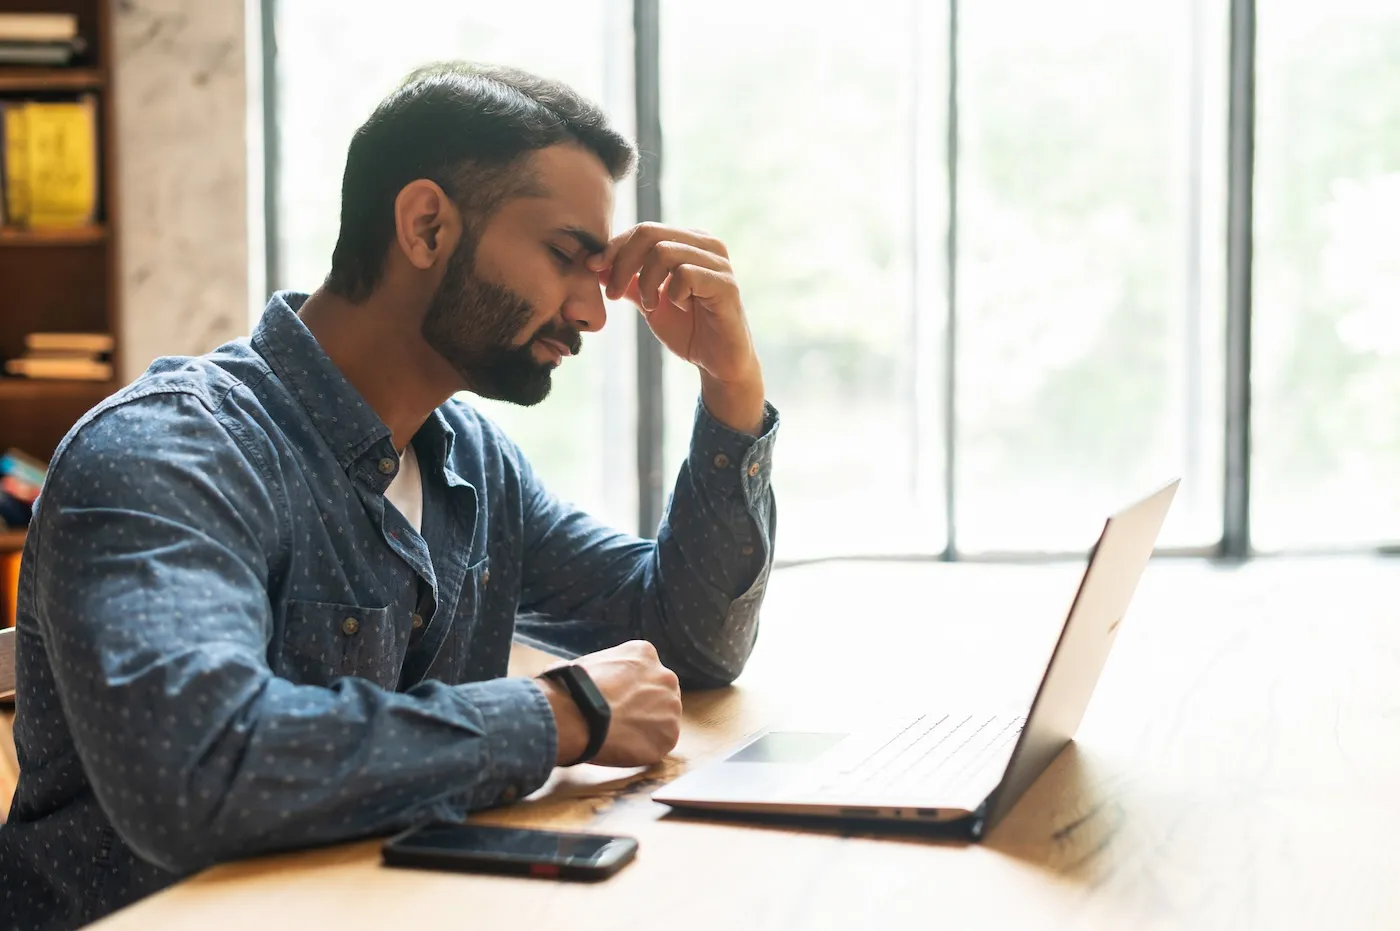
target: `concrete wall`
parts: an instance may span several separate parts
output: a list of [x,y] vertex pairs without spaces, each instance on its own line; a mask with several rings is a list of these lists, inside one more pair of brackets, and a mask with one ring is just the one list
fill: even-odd
[[[249,100],[257,97],[256,85],[249,86],[249,62],[260,71],[256,20],[250,20],[243,0],[111,0],[115,6],[115,69],[122,224],[123,331],[125,342],[124,378],[136,377],[157,355],[200,353],[248,331],[251,308],[262,303],[261,159],[256,119],[250,135]],[[258,208],[250,219],[250,202]]]

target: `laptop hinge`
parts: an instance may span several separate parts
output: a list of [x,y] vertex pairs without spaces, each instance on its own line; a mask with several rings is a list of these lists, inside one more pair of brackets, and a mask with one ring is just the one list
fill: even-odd
[[972,819],[970,829],[970,834],[972,838],[979,840],[983,837],[987,827],[988,800],[984,800],[972,814]]

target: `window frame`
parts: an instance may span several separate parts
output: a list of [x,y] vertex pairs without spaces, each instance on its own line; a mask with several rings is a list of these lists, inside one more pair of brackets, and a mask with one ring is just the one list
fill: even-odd
[[[1250,535],[1253,208],[1256,0],[1229,0],[1226,256],[1225,413],[1225,468],[1220,539],[1214,545],[1162,550],[1163,555],[1204,556],[1237,562],[1254,555]],[[959,551],[957,529],[958,460],[956,448],[959,189],[959,12],[962,0],[947,0],[943,7],[920,4],[921,15],[947,16],[946,185],[947,204],[943,276],[947,314],[941,377],[945,544],[941,552],[856,558],[894,558],[921,561],[995,561],[1079,557],[1082,553],[998,551],[969,554]],[[631,0],[634,41],[634,90],[637,142],[641,157],[635,177],[637,221],[661,221],[664,177],[660,56],[660,0]],[[665,423],[661,346],[646,327],[636,328],[637,437],[636,446],[638,534],[652,537],[660,521],[668,488],[662,465],[665,431],[685,426]],[[265,248],[264,265],[268,291],[283,287],[279,229],[279,171],[281,158],[277,74],[276,0],[259,0],[260,10]],[[836,553],[805,562],[851,557]]]

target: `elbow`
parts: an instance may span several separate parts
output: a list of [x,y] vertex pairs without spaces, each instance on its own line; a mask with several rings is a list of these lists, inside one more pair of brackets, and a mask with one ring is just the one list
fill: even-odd
[[710,662],[694,665],[683,672],[676,670],[683,691],[709,690],[729,687],[737,680],[744,670],[751,652],[751,647],[738,655],[732,656],[716,657]]
[[680,677],[680,687],[684,692],[711,690],[729,687],[738,677],[738,673],[731,674],[727,672],[721,675],[689,675]]
[[173,874],[184,876],[195,873],[218,862],[210,843],[209,833],[189,824],[179,824],[172,820],[156,822],[113,817],[112,822],[118,836],[141,859]]
[[228,858],[222,844],[226,836],[218,823],[216,802],[196,806],[191,795],[175,786],[157,783],[146,785],[119,798],[101,798],[102,807],[119,839],[143,860],[173,874],[189,875]]

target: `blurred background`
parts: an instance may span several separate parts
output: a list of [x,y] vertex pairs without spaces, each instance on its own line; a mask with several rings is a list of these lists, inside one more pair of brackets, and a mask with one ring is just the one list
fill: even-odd
[[[776,457],[780,559],[863,553],[943,554],[952,538],[958,553],[1078,551],[1104,513],[1176,474],[1185,479],[1164,545],[1212,550],[1224,533],[1230,8],[1229,3],[987,0],[965,3],[871,0],[836,16],[799,2],[658,3],[659,114],[662,218],[715,232],[729,244],[782,426]],[[1367,0],[1262,3],[1255,33],[1253,328],[1249,531],[1260,550],[1363,545],[1400,538],[1400,4]],[[636,132],[635,4],[622,0],[496,4],[406,0],[389,15],[350,17],[330,0],[274,1],[279,285],[311,287],[324,276],[337,227],[339,174],[350,133],[404,72],[426,58],[465,57],[513,64],[573,83]],[[638,521],[634,314],[615,307],[610,330],[562,373],[549,404],[533,411],[489,405],[558,491],[630,528]],[[692,370],[670,358],[664,364],[664,491],[686,449],[697,389]],[[635,199],[624,197],[616,225],[635,221]]]

